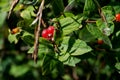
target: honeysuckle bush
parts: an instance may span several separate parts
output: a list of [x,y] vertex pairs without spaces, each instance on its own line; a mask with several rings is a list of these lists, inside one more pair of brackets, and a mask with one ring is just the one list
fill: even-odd
[[[32,22],[36,19],[38,10],[42,1],[43,0],[19,0],[18,5],[17,3],[9,18],[7,18],[10,10],[12,1],[6,0],[0,0],[0,26],[1,30],[0,31],[3,34],[0,34],[0,47],[1,51],[0,56],[1,54],[0,61],[0,79],[4,80],[11,79],[20,79],[51,80],[58,80],[56,79],[65,80],[77,80],[81,79],[92,80],[100,80],[104,78],[106,80],[111,80],[109,79],[118,80],[119,78],[120,64],[119,59],[120,61],[120,22],[115,20],[115,15],[120,13],[120,2],[115,0],[111,0],[107,1],[103,0],[45,0],[42,15],[40,34],[38,42],[39,42],[38,49],[37,60],[36,64],[32,58],[32,55],[35,49],[34,47],[36,27],[37,27],[39,22]],[[53,41],[42,38],[41,34],[43,30],[50,26],[54,26],[55,30],[54,34]],[[100,38],[103,42],[102,44],[98,44],[97,42]],[[19,30],[15,31],[13,35],[12,30],[19,27]]]

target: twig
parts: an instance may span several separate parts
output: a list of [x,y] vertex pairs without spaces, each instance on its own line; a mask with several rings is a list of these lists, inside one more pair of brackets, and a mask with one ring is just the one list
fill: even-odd
[[10,10],[8,14],[8,20],[13,10],[17,4],[18,4],[19,0],[14,0],[11,5]]
[[42,15],[42,11],[44,6],[44,0],[42,0],[41,4],[39,8],[39,10],[37,14],[37,16],[35,20],[39,21],[38,22],[38,25],[36,29],[35,36],[34,48],[34,52],[33,52],[32,56],[35,62],[37,62],[37,57],[39,44],[39,40],[40,30]]
[[98,11],[103,21],[106,22],[107,27],[108,27],[108,23],[104,14],[102,11],[101,7],[98,2],[97,0],[94,0],[95,4],[96,3],[98,7]]
[[72,75],[74,80],[79,80],[79,78],[75,70],[75,68],[72,69],[73,71]]
[[48,27],[47,26],[44,21],[45,20],[41,19],[41,22],[44,28]]
[[91,74],[91,72],[86,75],[86,80],[90,80]]
[[[36,24],[39,19],[39,17],[42,11],[41,9],[43,9],[44,1],[45,0],[42,0],[41,4],[39,8],[39,11],[37,12],[36,19],[29,25],[31,26],[35,24],[35,22]],[[41,20],[42,20],[42,19],[41,18]]]

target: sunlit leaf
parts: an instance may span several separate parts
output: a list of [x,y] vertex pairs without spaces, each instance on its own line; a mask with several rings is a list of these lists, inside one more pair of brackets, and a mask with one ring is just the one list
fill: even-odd
[[95,27],[97,26],[95,25],[88,24],[87,27],[88,31],[96,38],[102,38],[103,41],[112,48],[112,45],[110,39],[107,37],[109,36],[107,36],[100,31],[101,30],[97,28],[99,27]]
[[108,21],[107,23],[100,19],[98,20],[97,20],[96,24],[101,31],[102,32],[104,32],[102,33],[108,36],[112,34],[114,30],[114,23],[112,21]]
[[82,27],[81,22],[83,18],[84,17],[82,17],[78,19],[77,17],[72,17],[74,18],[70,17],[65,17],[67,18],[60,19],[60,23],[63,31],[63,35],[67,35],[71,33],[76,30],[77,30]]
[[78,63],[82,60],[81,59],[74,57],[69,57],[67,61],[63,63],[66,65],[72,66],[75,67],[77,63]]
[[23,75],[29,71],[29,67],[26,65],[18,65],[20,66],[16,65],[12,65],[9,73],[15,77],[19,77]]
[[8,39],[10,42],[11,43],[13,43],[14,41],[15,45],[18,41],[17,34],[9,34]]
[[31,17],[30,12],[27,10],[25,10],[21,12],[21,17],[25,19],[30,19]]
[[115,15],[114,17],[115,13],[112,6],[104,6],[102,9],[104,15],[107,21],[113,21],[115,17]]
[[119,71],[120,69],[120,62],[119,62],[115,64],[115,66]]
[[67,37],[64,37],[61,47],[61,51],[68,53],[71,55],[75,56],[84,54],[91,51],[92,50],[84,41],[77,39],[79,40],[75,40],[74,38]]
[[68,57],[69,59],[70,54],[69,53],[65,53],[59,56],[59,60],[63,62],[66,61],[67,61]]

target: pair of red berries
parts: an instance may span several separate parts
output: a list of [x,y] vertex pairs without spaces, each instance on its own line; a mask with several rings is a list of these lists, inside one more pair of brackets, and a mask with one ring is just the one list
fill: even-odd
[[118,13],[117,15],[116,13],[115,20],[118,22],[120,22],[120,13]]
[[42,33],[42,37],[48,40],[53,40],[53,38],[55,30],[54,26],[49,26],[48,28],[43,30]]

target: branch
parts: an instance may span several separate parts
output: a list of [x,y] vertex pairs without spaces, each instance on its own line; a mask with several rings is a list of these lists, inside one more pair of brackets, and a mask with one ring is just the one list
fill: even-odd
[[11,5],[10,10],[8,14],[8,20],[13,10],[16,6],[18,4],[19,0],[14,0]]
[[[38,22],[38,25],[36,29],[35,36],[34,48],[34,52],[33,52],[32,56],[35,62],[37,62],[37,57],[39,44],[39,39],[40,31],[41,21],[42,17],[42,13],[44,5],[44,0],[42,0],[41,4],[39,8],[39,10],[37,14],[37,16],[35,20],[39,21]],[[33,22],[34,22],[34,21],[33,20]]]

